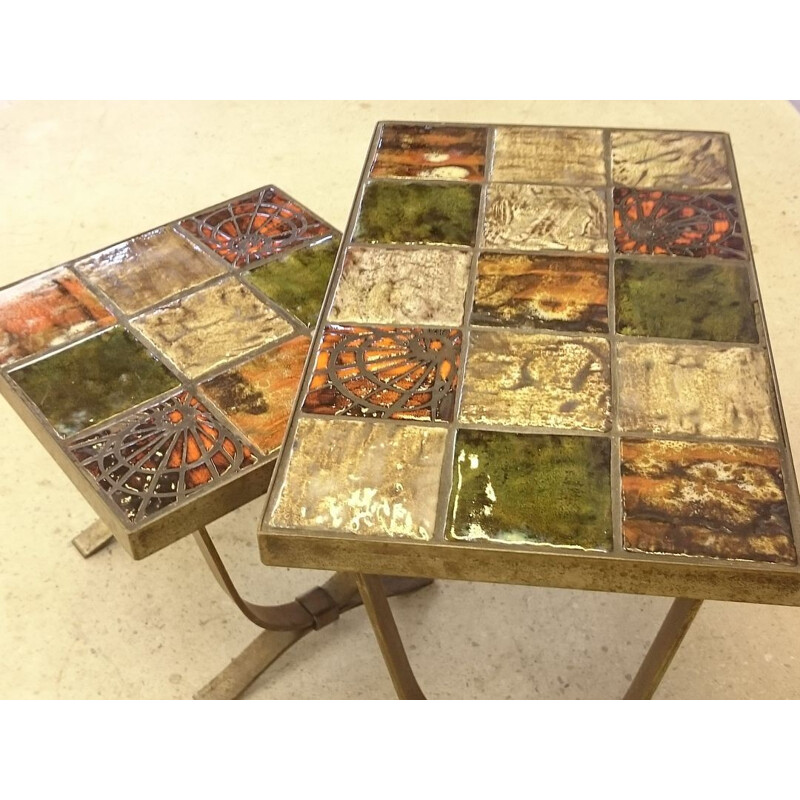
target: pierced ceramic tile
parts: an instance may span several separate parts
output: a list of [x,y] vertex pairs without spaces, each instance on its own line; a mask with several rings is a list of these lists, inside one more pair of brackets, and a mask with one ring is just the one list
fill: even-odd
[[606,175],[602,131],[597,129],[522,127],[498,127],[495,131],[494,157],[491,179],[495,181],[590,185],[606,185]]
[[48,348],[69,342],[114,323],[114,316],[89,289],[85,287],[71,271],[65,268],[57,268],[41,275],[28,279],[0,291],[0,365],[12,364],[24,358],[38,354]]
[[616,252],[626,254],[634,253],[690,257],[746,258],[746,250],[735,196],[731,194],[694,194],[615,188],[613,193]]
[[612,174],[614,183],[632,187],[671,189],[730,189],[732,185],[723,136],[714,134],[643,130],[645,131],[616,131],[611,133]]
[[610,429],[610,386],[609,345],[607,340],[596,336],[561,336],[480,329],[473,329],[470,338],[470,346],[466,364],[460,421],[532,428],[576,428],[588,430],[604,431]]
[[610,440],[603,438],[579,436],[535,435],[476,430],[458,430],[456,442],[447,533],[449,539],[480,540],[528,544],[546,544],[583,549],[610,550],[612,546],[610,467]]
[[619,390],[619,419],[622,430],[671,434],[695,434],[714,438],[776,441],[778,437],[772,406],[772,382],[764,352],[753,347],[723,347],[699,344],[639,343],[620,342],[617,347]]
[[359,242],[389,243],[474,245],[481,189],[478,185],[459,184],[400,182],[386,180],[370,183],[365,190],[353,238]]
[[225,270],[224,263],[171,229],[161,227],[73,263],[73,267],[85,278],[98,287],[127,314],[138,312],[176,294],[222,274]]
[[537,186],[524,184],[497,183],[489,185],[483,235],[485,246],[492,248],[518,250],[558,250],[603,253],[608,252],[605,198],[603,192],[595,189],[557,186]]
[[117,327],[12,372],[11,376],[61,435],[68,436],[178,386],[178,380],[133,337],[123,329]]
[[270,524],[284,528],[307,527],[350,532],[361,536],[384,536],[426,540],[432,537],[446,435],[446,430],[421,426],[396,426],[364,421],[335,422],[329,420],[301,418],[290,454],[287,474],[282,487],[291,486],[292,492],[280,492]]
[[420,325],[457,326],[463,323],[466,291],[472,257],[468,251],[432,247],[415,249],[352,248],[347,251],[343,269],[329,314],[329,320],[336,322],[405,324],[412,323]]
[[734,265],[718,265],[694,262],[660,263],[630,261],[619,259],[615,262],[617,322],[617,331],[626,335],[736,342],[759,342],[747,271]]
[[709,442],[701,443],[662,441],[622,441],[623,532],[625,548],[636,551],[796,564],[797,560],[785,495],[779,454],[776,449]]
[[601,257],[561,257],[483,253],[479,258],[477,279],[471,319],[472,324],[515,327],[520,326],[557,329],[607,332],[608,326],[608,259]]
[[418,419],[436,422],[452,420],[459,366],[462,335],[460,331],[418,328],[341,326],[326,326],[323,340],[316,358],[314,373],[303,406],[304,411],[321,414],[398,419]]
[[133,319],[132,323],[190,378],[195,378],[292,332],[291,325],[234,278],[229,278]]
[[228,417],[239,429],[265,453],[269,453],[280,446],[293,404],[310,344],[309,336],[300,336],[289,340],[270,350],[202,384],[200,388]]
[[384,126],[371,171],[372,177],[414,178],[481,181],[483,177],[486,145],[486,128],[455,126],[388,124]]

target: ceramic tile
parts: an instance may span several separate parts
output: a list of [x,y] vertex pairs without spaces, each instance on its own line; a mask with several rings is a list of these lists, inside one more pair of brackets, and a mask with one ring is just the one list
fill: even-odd
[[518,250],[558,250],[603,253],[608,252],[605,198],[602,191],[588,188],[502,183],[489,185],[483,235],[484,245],[491,248]]
[[65,268],[57,268],[41,275],[31,278],[0,291],[0,365],[10,365],[21,359],[38,354],[48,348],[67,343],[114,323],[114,317],[95,295],[81,283],[71,271]]
[[764,351],[746,347],[718,347],[700,344],[645,343],[621,343],[617,346],[619,385],[619,417],[622,430],[670,434],[693,434],[715,438],[775,441],[778,437],[772,406],[772,383]]
[[632,187],[671,189],[730,189],[732,185],[723,136],[715,134],[647,131],[616,131],[611,133],[612,174],[614,183]]
[[602,257],[561,257],[483,253],[478,260],[478,272],[471,318],[472,324],[514,327],[521,326],[556,329],[606,332],[608,328],[608,260]]
[[709,442],[703,443],[660,441],[622,441],[622,480],[624,517],[623,532],[626,549],[639,551],[796,564],[797,556],[791,530],[779,455],[776,449]]
[[494,159],[491,178],[495,181],[511,181],[527,183],[542,183],[592,185],[605,185],[606,177],[602,131],[595,129],[566,128],[499,127],[495,131]]
[[385,180],[371,183],[366,187],[355,229],[354,240],[362,242],[386,243],[474,245],[475,235],[481,188],[477,185],[398,182]]
[[283,257],[275,258],[247,273],[247,280],[278,304],[289,311],[298,319],[310,328],[315,326],[325,295],[330,275],[334,265],[341,237],[336,236],[332,240],[309,247],[295,250]]
[[458,126],[408,125],[385,125],[371,169],[371,176],[377,177],[416,178],[454,180],[483,180],[486,144],[486,129]]
[[472,257],[468,251],[432,247],[413,249],[352,248],[347,251],[343,269],[328,317],[333,322],[404,324],[412,323],[439,326],[456,326],[463,323],[466,291]]
[[184,237],[168,228],[160,228],[141,235],[88,257],[74,262],[73,266],[84,278],[98,287],[127,314],[133,314],[187,289],[225,273],[225,265],[220,259],[207,253]]
[[694,257],[746,258],[746,250],[735,196],[731,194],[694,194],[614,188],[614,217],[616,252],[626,254],[638,253],[643,254]]
[[310,526],[317,528],[349,532],[364,536],[379,535],[427,540],[432,537],[446,434],[443,429],[419,426],[394,426],[364,421],[334,422],[329,420],[301,418],[289,458],[287,481],[294,491],[279,496],[271,521],[275,526],[287,528]]
[[452,421],[459,367],[462,335],[460,331],[415,328],[343,326],[327,325],[315,363],[313,375],[302,410],[318,414],[435,421]]
[[610,466],[610,443],[608,439],[583,436],[532,435],[476,430],[458,430],[456,441],[447,533],[449,539],[478,540],[530,544],[546,544],[584,549],[610,550],[612,545]]
[[178,385],[178,380],[132,336],[120,327],[107,331],[12,372],[11,376],[61,435],[68,436],[145,401]]
[[617,323],[617,331],[626,335],[736,342],[758,342],[758,334],[747,272],[739,267],[695,262],[663,263],[639,262],[618,259],[615,264]]
[[209,286],[132,320],[132,324],[152,342],[182,371],[193,379],[288,334],[293,330],[289,323],[232,277]]
[[269,453],[280,446],[297,390],[310,344],[308,336],[298,336],[202,384],[201,389],[228,417],[241,431],[265,453]]
[[601,431],[609,430],[610,424],[610,392],[609,347],[607,340],[593,336],[560,336],[479,329],[473,329],[470,338],[470,347],[465,370],[463,399],[459,419],[463,422],[525,427],[572,428]]

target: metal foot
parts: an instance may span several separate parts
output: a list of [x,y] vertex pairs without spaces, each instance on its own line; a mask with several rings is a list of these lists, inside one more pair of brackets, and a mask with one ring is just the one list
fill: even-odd
[[74,546],[84,558],[90,557],[108,545],[113,541],[113,535],[101,521],[97,520],[71,540]]

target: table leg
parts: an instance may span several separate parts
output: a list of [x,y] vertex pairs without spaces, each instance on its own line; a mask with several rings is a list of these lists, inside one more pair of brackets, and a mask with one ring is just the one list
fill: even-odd
[[637,673],[623,699],[648,699],[652,698],[699,610],[703,601],[689,598],[676,598],[671,607]]
[[112,542],[114,537],[107,527],[100,520],[96,520],[83,531],[72,539],[72,543],[83,557],[87,558],[96,553]]
[[372,625],[377,640],[397,694],[400,699],[426,699],[417,682],[409,662],[380,578],[377,576],[358,573],[356,577],[358,588]]

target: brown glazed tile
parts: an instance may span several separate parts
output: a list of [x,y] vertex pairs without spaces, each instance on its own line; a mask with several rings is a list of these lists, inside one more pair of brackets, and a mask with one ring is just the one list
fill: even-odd
[[127,314],[136,313],[184,290],[200,284],[225,272],[224,262],[204,251],[184,237],[168,228],[162,228],[146,233],[93,255],[74,262],[73,266],[83,277],[97,286]]
[[608,331],[608,259],[603,257],[560,257],[483,253],[478,260],[478,272],[471,320],[473,324],[499,326],[525,326],[543,328],[604,332]]
[[632,187],[672,189],[730,189],[732,185],[723,136],[716,134],[646,131],[617,131],[611,133],[612,177],[615,184]]
[[489,184],[483,235],[484,245],[491,248],[519,250],[557,250],[602,253],[608,252],[605,198],[602,191],[588,188],[502,183]]
[[595,129],[563,128],[497,127],[495,133],[494,157],[491,179],[495,181],[590,185],[604,185],[606,181],[602,131]]
[[619,419],[621,428],[626,431],[673,434],[692,434],[724,439],[744,439],[775,442],[778,438],[772,403],[772,380],[763,350],[744,347],[718,347],[702,344],[642,343],[620,342],[617,347],[619,390]]
[[234,278],[228,278],[136,318],[131,322],[190,378],[198,377],[261,346],[292,332],[291,325]]
[[371,171],[373,177],[413,178],[479,181],[483,179],[487,133],[485,128],[480,127],[417,125],[395,125],[389,124],[384,126]]
[[515,426],[523,428],[553,428],[604,431],[610,429],[610,386],[609,345],[606,339],[594,336],[562,336],[481,329],[472,329],[464,379],[464,391],[459,419],[463,422]]
[[772,448],[708,442],[698,443],[647,440],[641,441],[622,440],[623,537],[626,550],[796,564],[797,556],[791,530],[778,451]]
[[463,324],[465,298],[471,262],[471,252],[433,247],[413,249],[354,248],[348,250],[329,316],[330,321],[337,322],[405,324],[455,326]]
[[[398,426],[368,421],[340,421],[300,417],[289,459],[288,467],[269,525],[281,528],[317,528],[349,532],[364,536],[385,536],[427,540],[432,537],[447,433],[445,429],[412,425]],[[289,494],[282,490],[291,487]]]
[[233,422],[253,442],[265,453],[269,453],[280,446],[293,404],[310,344],[308,336],[298,336],[202,384],[200,388]]

